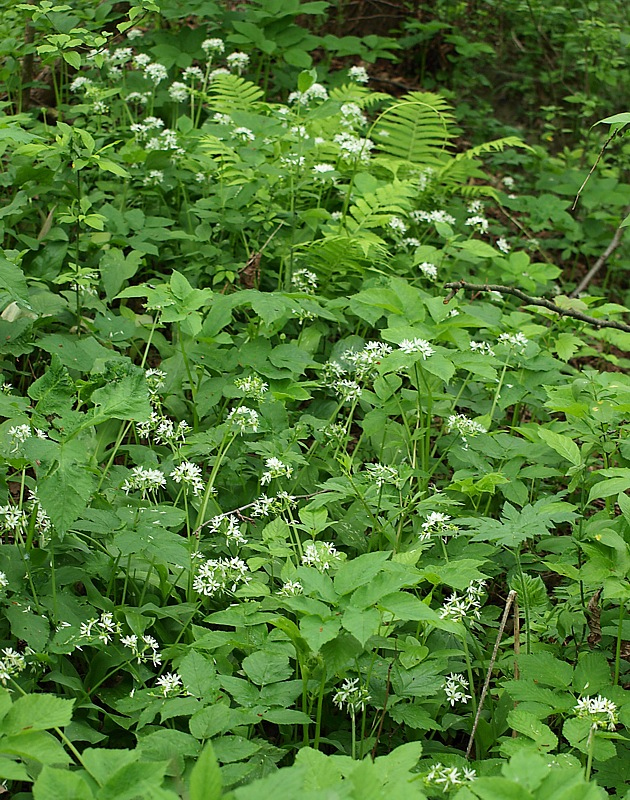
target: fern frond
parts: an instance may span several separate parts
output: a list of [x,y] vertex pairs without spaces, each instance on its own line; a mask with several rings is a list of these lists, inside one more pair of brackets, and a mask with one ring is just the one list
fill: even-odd
[[473,159],[490,152],[501,152],[507,147],[518,147],[531,150],[532,148],[516,136],[508,136],[498,139],[489,141],[473,147],[465,151],[459,153],[452,158],[454,162]]
[[329,96],[331,100],[343,103],[354,102],[358,104],[361,108],[368,109],[380,102],[391,100],[391,95],[380,92],[374,92],[362,86],[350,83],[336,88],[331,91]]
[[263,96],[263,90],[255,84],[237,75],[227,75],[221,74],[214,77],[208,89],[209,102],[212,109],[222,113],[229,113],[240,110],[252,110]]
[[416,191],[410,182],[394,180],[394,182],[377,188],[374,192],[368,192],[356,198],[354,204],[349,207],[349,216],[346,220],[346,224],[350,233],[355,234],[360,231],[383,226],[388,224],[392,216],[404,216],[411,207],[410,199]]
[[455,120],[450,106],[445,99],[435,93],[421,92],[411,92],[383,112],[375,124],[372,136],[382,152],[414,164],[431,165],[442,165],[451,140],[454,136],[454,128]]
[[[379,238],[372,234],[365,232],[359,237],[340,235],[333,235],[310,242],[297,249],[307,256],[309,266],[328,279],[338,273],[356,272],[363,273],[372,267],[385,267],[387,263],[387,251]],[[343,270],[339,269],[343,264]]]

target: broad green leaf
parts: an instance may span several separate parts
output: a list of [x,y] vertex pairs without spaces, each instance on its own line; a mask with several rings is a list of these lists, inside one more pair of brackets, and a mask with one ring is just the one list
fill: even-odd
[[222,780],[218,762],[211,742],[207,742],[201,754],[193,767],[190,777],[189,790],[189,800],[220,800],[223,794],[222,789]]
[[558,744],[558,739],[548,726],[539,720],[536,715],[521,708],[516,708],[509,712],[507,720],[512,729],[534,740],[539,747],[546,752],[555,749]]
[[204,699],[208,702],[213,698],[219,687],[219,683],[214,666],[212,661],[194,650],[191,650],[178,666],[178,671],[186,688],[193,696]]
[[110,377],[110,381],[104,386],[94,391],[91,398],[96,407],[95,416],[97,420],[115,419],[126,420],[137,420],[142,421],[148,419],[152,410],[148,397],[148,390],[144,370],[128,362],[122,364],[114,364],[114,370],[108,363],[105,375]]
[[439,621],[439,614],[428,605],[412,594],[405,592],[394,592],[380,599],[379,603],[379,607],[393,614],[396,619],[414,621],[426,621],[435,622]]
[[33,787],[33,796],[34,800],[72,800],[91,800],[94,796],[85,780],[76,772],[44,766]]
[[610,497],[617,494],[626,492],[630,487],[630,476],[628,477],[617,477],[606,479],[595,484],[590,490],[588,500],[589,503],[597,499]]
[[334,587],[337,593],[342,596],[350,593],[359,587],[370,582],[383,568],[383,564],[389,557],[389,552],[377,551],[372,553],[363,554],[342,564],[339,568],[334,579]]
[[50,694],[29,694],[18,698],[14,703],[0,724],[0,732],[9,735],[19,733],[23,731],[33,731],[46,730],[67,725],[71,722],[74,700],[60,698]]
[[592,731],[592,724],[589,719],[572,717],[566,720],[563,725],[562,732],[570,745],[586,755],[592,750],[593,758],[597,761],[605,761],[617,757],[617,751],[613,742],[608,740],[600,733]]
[[67,369],[62,363],[58,355],[53,353],[49,369],[29,387],[28,394],[32,399],[37,401],[36,412],[44,416],[53,415],[60,415],[71,408],[75,394],[75,385]]
[[169,762],[138,762],[128,764],[106,780],[96,795],[96,800],[135,800],[139,797],[152,797],[161,789],[164,775]]
[[50,625],[48,619],[37,614],[21,605],[14,605],[7,607],[4,613],[11,626],[11,632],[16,639],[25,641],[35,652],[40,652],[44,651],[50,635]]
[[364,646],[368,639],[372,636],[378,634],[381,618],[381,614],[376,608],[360,609],[351,606],[344,613],[342,619],[342,627],[349,632]]
[[254,683],[259,686],[263,686],[277,682],[286,680],[292,677],[294,673],[293,667],[289,664],[289,659],[286,655],[262,649],[254,652],[245,658],[242,662],[242,667],[245,673],[250,679]]
[[564,458],[570,461],[573,465],[578,466],[582,463],[580,452],[576,443],[569,437],[554,432],[541,426],[538,430],[538,435],[543,441]]
[[339,619],[324,619],[318,615],[309,615],[301,619],[299,625],[300,632],[312,651],[317,653],[323,644],[333,639],[339,631],[340,625]]

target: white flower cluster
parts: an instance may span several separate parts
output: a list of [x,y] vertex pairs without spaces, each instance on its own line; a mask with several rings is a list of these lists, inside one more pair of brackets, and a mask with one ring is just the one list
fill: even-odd
[[294,506],[296,502],[295,497],[289,494],[285,491],[279,491],[275,497],[269,497],[263,493],[252,505],[251,516],[256,518],[269,516],[281,513]]
[[342,116],[341,123],[344,127],[352,128],[357,127],[361,127],[366,124],[366,119],[359,105],[353,102],[351,102],[342,104],[340,111]]
[[365,464],[365,469],[372,481],[380,488],[386,484],[397,485],[399,480],[398,470],[394,467],[378,463]]
[[145,376],[149,393],[152,398],[159,394],[165,386],[166,373],[159,369],[155,368],[150,368],[145,371]]
[[255,136],[253,132],[248,128],[244,126],[240,126],[233,129],[233,135],[238,138],[245,142],[250,141],[255,141]]
[[298,103],[301,105],[307,105],[314,100],[328,100],[328,92],[324,86],[318,83],[314,83],[306,91],[302,92],[299,91],[293,92],[289,95],[288,100],[289,104]]
[[577,718],[588,719],[594,728],[614,730],[619,721],[618,714],[618,710],[616,704],[612,701],[599,695],[595,697],[587,696],[579,699],[577,704],[574,708]]
[[138,142],[144,142],[151,134],[164,128],[164,123],[160,118],[152,116],[147,117],[141,122],[131,124],[130,129]]
[[183,420],[176,425],[174,421],[154,411],[150,415],[149,419],[136,424],[137,434],[143,438],[150,438],[150,434],[153,433],[153,440],[155,444],[162,445],[167,445],[173,447],[178,447],[185,443],[187,434],[192,430],[191,426]]
[[189,95],[189,87],[184,83],[176,81],[171,84],[168,90],[169,97],[174,102],[187,102]]
[[226,62],[230,70],[236,71],[240,75],[248,65],[250,60],[250,56],[243,52],[235,51],[226,57]]
[[369,80],[369,76],[365,68],[361,66],[353,66],[348,69],[348,77],[357,83],[362,84],[366,84]]
[[467,218],[464,224],[467,226],[472,227],[477,231],[482,234],[487,232],[489,225],[488,220],[484,217],[478,214],[471,216]]
[[354,372],[356,379],[360,381],[373,379],[376,375],[376,371],[383,358],[390,354],[392,350],[391,346],[377,341],[371,341],[366,344],[362,350],[346,350],[342,355],[342,360],[348,363]]
[[26,532],[28,522],[28,518],[25,512],[9,504],[0,506],[0,531],[13,534]]
[[436,265],[430,262],[423,262],[418,264],[418,268],[422,273],[426,277],[432,280],[436,280],[438,274]]
[[221,54],[224,52],[225,48],[224,42],[218,38],[210,38],[203,41],[201,45],[202,49],[207,56],[211,56],[217,54]]
[[461,771],[456,767],[449,767],[438,763],[433,765],[423,780],[428,787],[432,786],[440,789],[445,792],[476,779],[476,771],[465,766]]
[[130,477],[126,478],[121,487],[125,494],[135,491],[142,491],[143,493],[149,491],[156,491],[166,485],[166,478],[163,472],[157,469],[151,468],[147,469],[141,466],[137,466],[132,468]]
[[9,585],[9,581],[6,575],[3,571],[0,571],[0,591],[6,589]]
[[280,596],[288,597],[300,595],[303,593],[303,588],[302,584],[298,581],[286,581],[278,592]]
[[504,237],[499,237],[496,242],[496,245],[499,250],[505,254],[509,253],[511,249],[510,245]]
[[445,537],[449,535],[455,535],[459,530],[457,526],[450,522],[451,518],[450,516],[441,512],[430,512],[425,522],[422,523],[422,532],[419,538],[421,542],[429,541],[433,535]]
[[452,673],[447,676],[443,687],[450,705],[453,706],[458,702],[466,702],[471,699],[471,695],[467,694],[469,687],[469,682],[461,673]]
[[465,450],[468,449],[468,441],[467,437],[473,437],[480,434],[484,434],[488,432],[484,426],[462,414],[457,414],[448,416],[446,428],[448,432],[456,431],[460,436]]
[[229,591],[234,593],[241,584],[246,585],[250,580],[249,570],[245,562],[237,557],[230,558],[210,559],[199,566],[193,582],[194,591],[209,597]]
[[24,656],[14,649],[9,647],[1,650],[2,656],[0,659],[0,682],[5,687],[9,680],[13,678],[25,669],[26,663]]
[[121,644],[132,651],[132,657],[135,658],[138,664],[143,664],[149,661],[156,667],[162,663],[162,657],[159,651],[159,644],[155,638],[149,635],[141,635],[140,640],[136,634],[132,634],[120,638]]
[[530,341],[520,332],[515,334],[503,333],[499,335],[498,340],[499,343],[504,344],[523,353]]
[[[301,268],[294,271],[291,280],[291,287],[297,291],[309,294],[313,294],[316,290],[318,285],[317,275],[313,272],[305,268]],[[321,166],[330,166],[328,165],[318,165]]]
[[164,697],[171,697],[180,694],[183,688],[183,684],[181,676],[177,673],[167,673],[157,678],[156,685],[160,687],[161,692]]
[[126,95],[125,99],[128,104],[135,104],[141,106],[146,105],[151,95],[151,92],[137,92],[133,91]]
[[232,543],[239,546],[247,544],[247,540],[243,535],[238,518],[235,514],[224,514],[218,515],[211,519],[207,529],[209,534],[222,532],[226,539],[226,544],[230,545]]
[[[162,64],[156,63],[148,63],[144,68],[144,76],[155,86],[168,78],[168,70]],[[136,63],[138,63],[138,57],[136,57]]]
[[113,612],[102,612],[99,618],[92,618],[85,623],[81,623],[79,633],[80,637],[88,639],[95,638],[104,644],[108,644],[112,641],[114,636],[120,636],[121,632],[121,624],[113,619]]
[[42,439],[46,439],[48,435],[42,430],[35,427],[34,432],[28,424],[21,424],[10,428],[8,432],[12,454],[17,453],[23,443],[34,435],[38,438]]
[[445,602],[440,612],[440,618],[444,619],[448,619],[459,622],[466,618],[471,611],[476,620],[480,618],[481,599],[486,582],[485,580],[479,579],[471,582],[467,588],[463,597],[454,592]]
[[174,480],[175,483],[182,484],[184,488],[190,487],[194,496],[198,496],[204,492],[205,485],[202,479],[202,471],[200,466],[188,461],[183,461],[170,473],[170,477]]
[[293,473],[293,467],[287,464],[286,464],[276,457],[271,457],[266,459],[265,464],[266,470],[261,477],[261,485],[267,485],[274,479],[283,477],[290,478]]
[[319,572],[324,572],[339,564],[342,560],[341,556],[332,543],[328,542],[309,541],[304,547],[302,558],[302,564],[306,566],[314,566]]
[[340,379],[333,382],[332,389],[343,402],[350,402],[356,400],[361,397],[362,391],[361,387],[356,381],[348,379]]
[[414,354],[421,354],[423,361],[435,354],[435,350],[426,340],[416,337],[412,340],[404,339],[399,343],[399,349],[404,353],[409,355]]
[[440,223],[445,223],[450,225],[454,225],[456,221],[454,217],[443,210],[439,209],[428,212],[423,210],[411,211],[410,216],[417,222]]
[[368,163],[370,151],[374,147],[374,143],[370,139],[356,136],[349,132],[343,132],[334,136],[334,143],[338,145],[341,158],[351,160],[357,159],[361,163]]
[[183,80],[189,80],[193,83],[196,81],[203,81],[203,72],[199,67],[195,66],[190,66],[185,68],[182,74]]
[[242,435],[250,432],[254,433],[258,431],[259,423],[259,415],[255,410],[245,406],[233,407],[227,417],[227,422]]
[[401,234],[405,234],[407,230],[407,226],[401,218],[396,216],[392,216],[388,223],[389,227],[395,232]]
[[347,712],[353,715],[359,710],[364,711],[367,703],[372,699],[366,687],[359,685],[359,678],[347,678],[333,697],[333,703],[341,709],[345,706]]
[[248,398],[260,401],[262,400],[269,387],[267,383],[263,382],[261,378],[255,375],[251,375],[240,378],[236,378],[234,381],[236,388],[243,392],[244,396]]
[[150,170],[148,174],[144,178],[142,183],[146,186],[158,186],[163,182],[164,178],[164,172],[160,170]]
[[495,355],[495,353],[488,343],[482,342],[470,341],[470,351],[478,353],[482,355],[493,356]]

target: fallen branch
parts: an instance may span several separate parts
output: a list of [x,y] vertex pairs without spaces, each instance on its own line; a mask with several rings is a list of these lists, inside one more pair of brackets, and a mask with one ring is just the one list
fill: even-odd
[[533,305],[543,307],[561,316],[570,317],[581,321],[598,329],[605,328],[610,328],[630,333],[630,325],[620,322],[598,319],[573,309],[563,308],[544,298],[531,296],[516,288],[503,285],[485,284],[473,284],[463,280],[444,284],[445,288],[452,290],[443,302],[447,305],[460,289],[469,290],[475,292],[496,292],[502,294],[509,294],[519,298],[529,305]]
[[[571,292],[570,297],[576,297],[587,288],[592,280],[610,256],[620,245],[624,230],[624,228],[621,224],[617,229],[608,247],[582,279],[576,288]],[[630,212],[630,206],[627,206],[623,214],[624,220]]]
[[479,701],[476,715],[466,751],[466,759],[470,758],[476,732],[485,700],[488,691],[492,673],[509,614],[510,608],[517,594],[515,590],[511,590],[507,598],[494,647],[490,661],[485,681]]

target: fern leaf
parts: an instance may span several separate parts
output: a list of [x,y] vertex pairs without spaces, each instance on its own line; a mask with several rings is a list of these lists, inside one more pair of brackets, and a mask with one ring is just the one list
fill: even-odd
[[412,183],[397,180],[392,183],[379,187],[373,192],[369,192],[357,198],[349,210],[349,216],[346,221],[348,229],[354,235],[359,231],[387,225],[393,216],[405,216],[411,206],[410,198],[415,192]]
[[208,90],[209,102],[213,110],[223,113],[229,113],[240,110],[251,110],[263,98],[263,91],[259,86],[236,75],[227,75],[219,74],[213,79]]
[[411,92],[382,113],[376,123],[373,138],[378,143],[380,150],[387,154],[415,164],[442,165],[451,140],[454,136],[454,118],[450,106],[445,99],[435,93],[421,92]]

